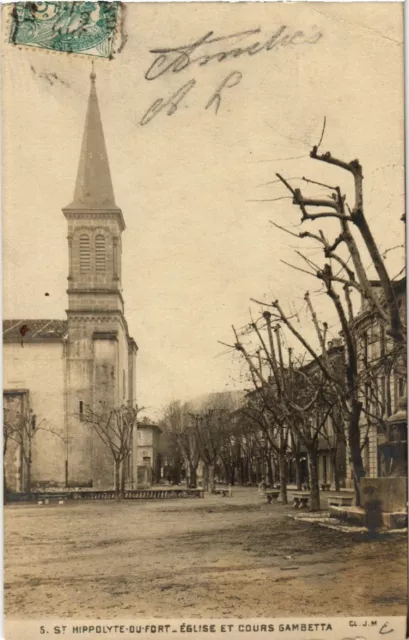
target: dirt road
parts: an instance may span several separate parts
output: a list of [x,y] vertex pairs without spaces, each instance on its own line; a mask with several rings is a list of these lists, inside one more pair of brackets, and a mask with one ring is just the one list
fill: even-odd
[[391,534],[376,542],[369,542],[362,534],[350,533],[346,534],[290,519],[291,507],[264,504],[255,489],[238,489],[231,499],[218,496],[195,499],[147,502],[97,503],[33,506],[14,505],[5,507],[5,611],[7,617],[60,617],[87,618],[144,617],[267,617],[297,615],[406,615],[406,534]]

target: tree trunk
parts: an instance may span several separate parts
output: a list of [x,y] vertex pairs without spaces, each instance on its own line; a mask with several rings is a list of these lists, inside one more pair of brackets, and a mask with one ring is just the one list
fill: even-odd
[[287,491],[287,466],[286,451],[280,448],[279,457],[279,469],[280,491],[280,496],[279,496],[281,504],[288,504]]
[[232,466],[231,462],[223,462],[223,475],[222,473],[223,482],[228,483],[229,483],[231,478],[233,466]]
[[180,484],[181,480],[181,465],[180,460],[176,460],[172,468],[172,483],[178,485]]
[[28,437],[28,444],[27,442],[28,453],[27,458],[24,454],[24,448],[23,451],[23,461],[25,458],[26,462],[26,491],[31,494],[31,475],[32,453],[32,448],[31,439],[32,438]]
[[257,459],[256,464],[256,485],[258,486],[259,483],[262,476],[262,475],[260,472],[260,463]]
[[121,472],[120,476],[121,480],[121,494],[123,495],[125,488],[126,476],[125,469],[127,465],[127,459],[125,459],[122,463],[120,467]]
[[360,481],[365,475],[365,473],[361,453],[359,420],[361,411],[361,404],[357,401],[353,401],[352,410],[349,417],[348,426],[348,440],[350,452],[350,456],[352,465],[355,497],[355,506],[360,506],[361,502],[360,497]]
[[334,481],[334,485],[335,491],[339,492],[340,490],[340,482],[338,466],[337,461],[337,449],[335,448],[336,449],[331,449],[331,460],[333,469]]
[[6,475],[4,464],[4,461],[3,463],[3,504],[5,505],[7,502],[8,492],[7,494]]
[[189,463],[189,484],[191,488],[196,488],[197,484],[197,466],[195,466],[191,463]]
[[116,495],[117,500],[121,499],[120,498],[120,464],[116,459],[114,462],[115,478],[114,483],[115,481],[114,488]]
[[213,463],[209,464],[209,483],[208,490],[211,494],[215,489],[215,465],[216,464]]
[[239,485],[243,486],[245,482],[244,473],[244,466],[243,461],[244,460],[240,459],[238,469],[238,481]]
[[267,456],[267,479],[269,486],[273,486],[274,483],[273,470],[271,455],[269,453]]
[[208,466],[206,463],[203,468],[203,487],[205,491],[208,491],[209,483],[209,471]]
[[230,476],[230,483],[233,487],[235,484],[235,468],[234,464],[231,465]]
[[318,458],[317,449],[315,445],[308,446],[307,453],[309,474],[310,490],[310,511],[320,511],[320,495],[319,490],[318,467]]
[[26,491],[29,493],[31,493],[31,456],[30,456],[27,462],[26,467],[27,467],[26,472]]
[[357,209],[353,215],[353,221],[360,231],[368,251],[372,259],[373,265],[378,275],[387,306],[390,323],[388,330],[389,334],[394,337],[397,342],[401,344],[405,344],[405,335],[402,329],[402,323],[399,312],[396,296],[383,259],[368,223],[360,206],[359,202],[362,197],[362,173],[355,177],[356,190],[359,194],[357,197]]
[[295,469],[296,487],[299,492],[302,488],[301,467],[300,454],[296,452],[295,457]]

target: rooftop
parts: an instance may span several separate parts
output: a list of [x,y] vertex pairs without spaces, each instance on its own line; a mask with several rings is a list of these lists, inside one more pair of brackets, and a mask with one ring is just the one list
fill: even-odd
[[52,341],[61,340],[67,335],[68,324],[67,320],[55,319],[11,319],[3,321],[3,342],[20,342],[23,340],[26,342],[44,341],[48,340]]
[[91,74],[91,85],[78,169],[73,201],[65,210],[99,210],[97,211],[114,210],[119,211],[115,201],[106,147],[96,89],[96,78],[94,70]]

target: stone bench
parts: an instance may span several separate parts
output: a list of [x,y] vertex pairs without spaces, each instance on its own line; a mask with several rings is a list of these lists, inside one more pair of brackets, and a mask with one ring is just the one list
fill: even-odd
[[64,504],[67,498],[67,494],[55,494],[51,493],[49,494],[37,494],[37,504],[40,505],[44,504],[48,504],[51,502],[57,502],[60,504]]
[[328,505],[331,506],[337,506],[341,507],[346,506],[352,506],[354,497],[352,496],[354,495],[350,495],[346,494],[348,495],[335,495],[328,497]]
[[310,496],[308,492],[298,491],[293,494],[293,507],[296,508],[307,508],[308,506]]
[[272,490],[268,490],[264,492],[264,497],[265,497],[268,504],[271,504],[273,501],[276,502],[279,496],[280,492],[277,488]]

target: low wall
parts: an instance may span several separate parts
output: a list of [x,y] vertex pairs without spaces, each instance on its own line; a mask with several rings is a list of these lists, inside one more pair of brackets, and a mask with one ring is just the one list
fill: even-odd
[[330,504],[329,508],[330,516],[355,526],[365,526],[365,513],[364,509],[357,507],[349,507],[331,506]]
[[[407,483],[408,481],[406,477],[386,477],[382,478],[363,478],[360,483],[361,495],[361,504],[364,509],[367,501],[372,498],[380,499],[382,512],[386,513],[397,512],[407,512],[407,498],[408,488]],[[373,494],[370,493],[373,488]]]
[[[67,491],[63,492],[33,492],[29,493],[17,492],[8,494],[6,502],[30,502],[56,500],[116,500],[118,496],[115,491],[93,490],[83,490],[72,492]],[[160,490],[155,489],[151,490],[127,490],[123,492],[123,499],[130,500],[164,499],[181,498],[204,498],[204,489],[171,488]]]
[[[348,523],[349,525],[366,527],[366,517],[364,509],[356,507],[346,507],[330,506],[329,508],[330,516],[344,522]],[[382,516],[383,526],[387,529],[397,529],[406,528],[408,525],[408,518],[407,513],[383,513]]]

